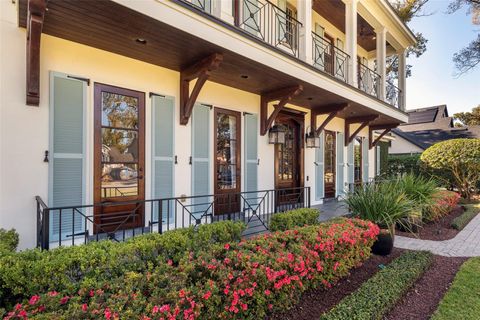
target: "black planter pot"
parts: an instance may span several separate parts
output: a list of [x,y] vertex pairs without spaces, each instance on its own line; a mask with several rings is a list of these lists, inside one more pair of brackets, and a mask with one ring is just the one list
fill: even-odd
[[389,255],[392,251],[393,250],[394,238],[390,233],[388,230],[381,230],[380,233],[377,238],[372,247],[372,253],[378,255],[384,256]]

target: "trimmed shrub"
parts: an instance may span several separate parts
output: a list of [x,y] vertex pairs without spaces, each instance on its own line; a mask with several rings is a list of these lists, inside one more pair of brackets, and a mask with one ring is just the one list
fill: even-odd
[[0,228],[0,255],[2,251],[5,251],[12,252],[16,251],[19,241],[19,236],[15,229],[8,230],[8,231],[2,228]]
[[395,176],[407,174],[411,174],[420,175],[421,173],[419,164],[420,160],[420,154],[414,154],[410,155],[388,155],[387,170],[387,176]]
[[67,294],[72,294],[76,292],[82,287],[94,287],[100,282],[123,276],[126,272],[144,272],[149,268],[157,266],[168,261],[176,265],[185,257],[185,253],[191,250],[207,248],[217,241],[230,242],[239,240],[245,224],[237,222],[225,221],[201,226],[196,232],[193,228],[181,229],[158,234],[154,233],[133,238],[125,242],[118,243],[110,241],[93,242],[88,244],[74,247],[62,247],[46,251],[41,251],[37,249],[7,254],[0,258],[0,301],[8,305],[37,293],[54,290]]
[[452,139],[437,143],[425,150],[422,154],[420,158],[424,166],[430,169],[436,170],[444,174],[448,174],[450,181],[447,181],[457,189],[463,197],[469,199],[477,187],[477,185],[480,181],[480,139]]
[[454,229],[461,230],[480,212],[480,205],[465,205],[466,210],[461,215],[457,217],[452,221],[451,225]]
[[437,221],[443,217],[449,214],[458,204],[460,200],[460,196],[457,192],[442,190],[433,195],[433,203],[423,209],[423,219],[428,222],[433,221]]
[[292,229],[296,227],[300,227],[308,225],[314,225],[319,223],[318,219],[321,212],[317,209],[309,208],[302,208],[280,213],[274,214],[271,220],[269,227],[271,232],[278,231],[283,231]]
[[319,286],[329,287],[341,277],[348,275],[350,269],[357,266],[369,257],[371,245],[380,231],[375,224],[357,219],[345,219],[340,223],[329,223],[269,234],[246,240],[219,245],[215,244],[204,250],[187,251],[177,266],[171,262],[161,263],[145,272],[125,272],[123,276],[100,283],[95,286],[81,288],[78,292],[67,295],[53,291],[33,296],[15,307],[6,317],[24,316],[39,319],[96,319],[100,317],[108,319],[202,319],[261,319],[271,312],[284,310],[297,302],[304,291]]
[[428,252],[412,252],[404,253],[368,280],[356,291],[345,298],[332,309],[321,317],[322,320],[367,319],[382,319],[383,317],[421,276],[428,268],[431,264],[432,260],[432,254]]

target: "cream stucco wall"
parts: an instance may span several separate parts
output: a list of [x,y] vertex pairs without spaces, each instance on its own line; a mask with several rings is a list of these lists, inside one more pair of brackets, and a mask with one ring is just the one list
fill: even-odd
[[[146,165],[145,169],[146,187],[146,198],[150,198],[151,189],[149,176],[151,172],[151,103],[148,93],[152,92],[175,97],[176,110],[175,129],[175,153],[178,157],[178,163],[175,167],[175,196],[191,195],[191,167],[188,162],[191,152],[191,124],[184,126],[179,125],[179,76],[178,72],[47,35],[42,35],[41,56],[41,75],[40,84],[41,98],[39,107],[25,106],[25,30],[17,27],[16,6],[8,1],[1,1],[0,20],[0,202],[0,228],[16,228],[21,237],[20,249],[35,246],[36,228],[35,196],[39,194],[44,200],[48,199],[48,164],[43,161],[45,150],[49,150],[49,71],[55,71],[90,79],[92,83],[87,89],[87,137],[86,203],[92,203],[93,197],[93,83],[97,82],[146,92]],[[260,96],[207,81],[197,101],[232,110],[259,113]],[[259,136],[258,156],[260,160],[258,182],[258,189],[270,189],[274,187],[274,146],[268,144],[267,136]],[[315,187],[315,149],[305,149],[305,186],[312,187],[311,194],[314,201]],[[327,125],[328,130],[344,132],[344,119],[335,119]],[[310,122],[310,112],[305,115],[305,128]],[[368,137],[368,129],[364,129],[359,135]],[[374,154],[371,149],[369,162],[373,164]],[[374,165],[369,168],[370,176],[374,177]],[[292,107],[305,111],[309,110],[296,107]],[[213,125],[211,138],[213,142]]]
[[424,150],[415,145],[403,138],[397,135],[394,135],[395,139],[392,140],[391,145],[389,149],[389,154],[403,154],[418,153],[422,153]]

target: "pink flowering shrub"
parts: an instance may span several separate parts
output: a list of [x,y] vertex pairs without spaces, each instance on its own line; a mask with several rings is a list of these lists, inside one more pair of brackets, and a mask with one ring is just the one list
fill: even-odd
[[81,288],[75,295],[67,295],[51,292],[35,295],[9,312],[4,319],[25,319],[30,318],[53,319],[166,319],[261,319],[271,312],[283,310],[295,304],[305,290],[319,286],[329,287],[340,278],[346,276],[351,268],[359,265],[369,257],[371,247],[380,229],[373,223],[355,219],[344,219],[339,222],[299,228],[283,232],[274,233],[234,243],[216,244],[205,250],[187,252],[178,263],[168,260],[158,264],[144,272],[128,272],[122,277],[90,287]]
[[461,197],[457,192],[443,190],[436,193],[433,198],[433,204],[424,209],[423,216],[425,221],[436,221],[449,214],[458,204]]

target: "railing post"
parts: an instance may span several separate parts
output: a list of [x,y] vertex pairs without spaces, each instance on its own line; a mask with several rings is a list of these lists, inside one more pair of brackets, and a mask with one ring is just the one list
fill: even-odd
[[41,249],[48,250],[49,248],[49,229],[50,211],[49,209],[45,209],[43,210],[42,229],[42,240]]
[[398,98],[398,107],[399,109],[404,111],[406,106],[406,59],[405,50],[403,49],[397,52],[398,56],[398,85],[399,89]]
[[311,187],[307,187],[307,208],[310,208],[311,206]]

